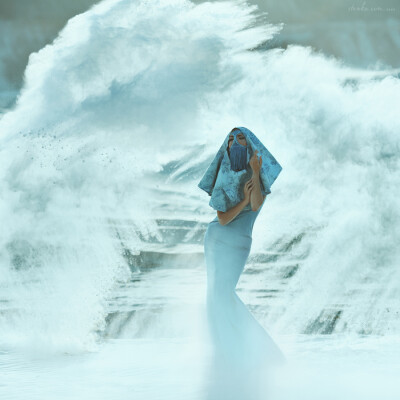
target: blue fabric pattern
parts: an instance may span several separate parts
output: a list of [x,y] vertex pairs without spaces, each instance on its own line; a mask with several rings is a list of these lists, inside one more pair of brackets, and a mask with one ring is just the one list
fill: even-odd
[[[282,167],[256,136],[248,129],[244,127],[236,127],[234,131],[230,132],[226,137],[222,145],[197,186],[205,191],[211,196],[209,205],[216,210],[225,212],[236,205],[244,198],[243,189],[245,184],[253,175],[249,162],[255,151],[258,150],[258,157],[262,156],[263,163],[260,172],[260,185],[262,194],[267,195],[271,193],[271,186],[274,182],[281,171]],[[235,172],[231,167],[231,163],[228,152],[228,142],[230,134],[234,136],[234,142],[236,141],[236,137],[240,132],[245,136],[247,144],[247,164],[245,169]],[[248,204],[244,209],[248,209],[252,207]]]
[[229,156],[230,156],[231,168],[232,170],[237,172],[246,168],[247,162],[247,147],[248,146],[240,144],[237,140],[237,139],[236,135],[231,146],[228,150]]

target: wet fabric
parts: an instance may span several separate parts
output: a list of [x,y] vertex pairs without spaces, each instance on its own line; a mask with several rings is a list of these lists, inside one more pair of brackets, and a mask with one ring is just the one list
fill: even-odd
[[[225,212],[240,202],[244,197],[243,189],[245,184],[252,176],[252,170],[249,164],[251,158],[256,150],[258,150],[258,157],[262,156],[263,163],[260,172],[260,181],[261,193],[264,195],[271,193],[271,186],[274,182],[281,171],[282,167],[256,136],[251,131],[244,127],[236,127],[234,131],[229,133],[197,186],[205,191],[211,196],[209,205],[216,210]],[[240,132],[245,136],[247,144],[246,155],[246,168],[236,171],[233,170],[231,160],[228,151],[228,142],[230,134],[234,136],[234,144],[236,141],[236,137]],[[252,208],[247,204],[246,209]]]

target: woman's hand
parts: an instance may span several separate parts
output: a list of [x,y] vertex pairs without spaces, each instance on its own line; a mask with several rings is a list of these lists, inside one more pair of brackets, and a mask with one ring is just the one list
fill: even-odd
[[245,204],[247,205],[250,201],[251,190],[253,189],[253,185],[254,185],[253,179],[250,179],[245,183],[243,191],[244,192],[244,196]]
[[253,173],[259,173],[260,170],[262,165],[262,157],[261,155],[259,159],[257,154],[259,150],[255,150],[255,151],[249,162],[251,169],[252,167]]

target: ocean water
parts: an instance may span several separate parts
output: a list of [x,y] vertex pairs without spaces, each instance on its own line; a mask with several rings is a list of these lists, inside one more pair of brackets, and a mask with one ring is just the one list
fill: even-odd
[[[6,399],[48,399],[52,398],[67,399],[117,399],[123,397],[138,399],[199,399],[211,398],[214,388],[208,362],[201,350],[201,343],[186,339],[138,339],[111,339],[97,352],[72,355],[66,354],[56,356],[32,355],[17,353],[1,353],[1,366],[2,378],[0,393]],[[242,376],[242,380],[248,384],[247,394],[241,398],[252,398],[254,392],[262,392],[261,398],[274,400],[311,399],[374,399],[397,400],[400,394],[398,375],[399,340],[392,338],[360,338],[352,340],[348,338],[322,335],[297,335],[281,339],[280,344],[290,352],[291,365],[265,376],[254,385],[250,377]],[[223,396],[213,398],[231,398]]]
[[[328,3],[317,3],[313,0],[289,0],[282,2],[263,0],[248,0],[249,4],[256,5],[262,13],[267,13],[265,18],[260,18],[256,24],[263,24],[266,20],[270,23],[281,25],[282,29],[273,39],[260,44],[261,49],[285,48],[289,45],[294,44],[305,46],[312,46],[314,50],[342,59],[349,65],[358,68],[384,71],[400,65],[400,20],[398,0],[380,0],[378,4],[365,1],[339,0]],[[0,34],[1,38],[0,55],[0,110],[13,106],[23,83],[23,76],[30,54],[51,43],[70,18],[87,10],[100,0],[56,0],[36,0],[32,3],[22,0],[0,1]],[[192,0],[196,4],[203,4],[206,0]],[[213,3],[221,0],[212,0]]]
[[291,363],[259,388],[266,398],[396,399],[399,395],[398,358],[400,349],[399,250],[400,233],[399,166],[400,122],[396,106],[400,100],[399,69],[362,70],[298,44],[266,50],[266,43],[280,36],[280,25],[257,23],[257,7],[241,1],[193,3],[186,0],[154,1],[102,1],[87,11],[70,19],[53,43],[30,55],[24,75],[24,84],[15,105],[0,116],[0,394],[5,398],[84,398],[119,398],[126,394],[137,399],[176,398],[205,398],[212,388],[204,325],[205,273],[202,242],[207,223],[216,216],[197,183],[228,132],[236,125],[250,128],[284,167],[254,226],[252,251],[237,292],[282,348]]

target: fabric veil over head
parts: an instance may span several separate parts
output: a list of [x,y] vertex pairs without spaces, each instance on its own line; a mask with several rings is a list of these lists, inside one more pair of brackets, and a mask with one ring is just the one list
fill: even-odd
[[[262,156],[262,166],[260,170],[260,181],[261,193],[264,195],[271,193],[271,186],[283,168],[276,160],[268,150],[250,130],[244,127],[237,127],[226,136],[223,143],[198,185],[198,187],[205,191],[211,196],[209,205],[216,210],[225,212],[240,202],[244,197],[243,189],[245,184],[252,176],[252,171],[249,162],[255,151],[258,150],[258,157]],[[228,141],[231,134],[234,138],[234,142],[232,145],[236,143],[236,137],[240,132],[245,136],[247,144],[247,158],[246,167],[238,171],[233,171],[231,164],[237,164],[231,161],[228,151]],[[249,204],[245,208],[252,208]]]

